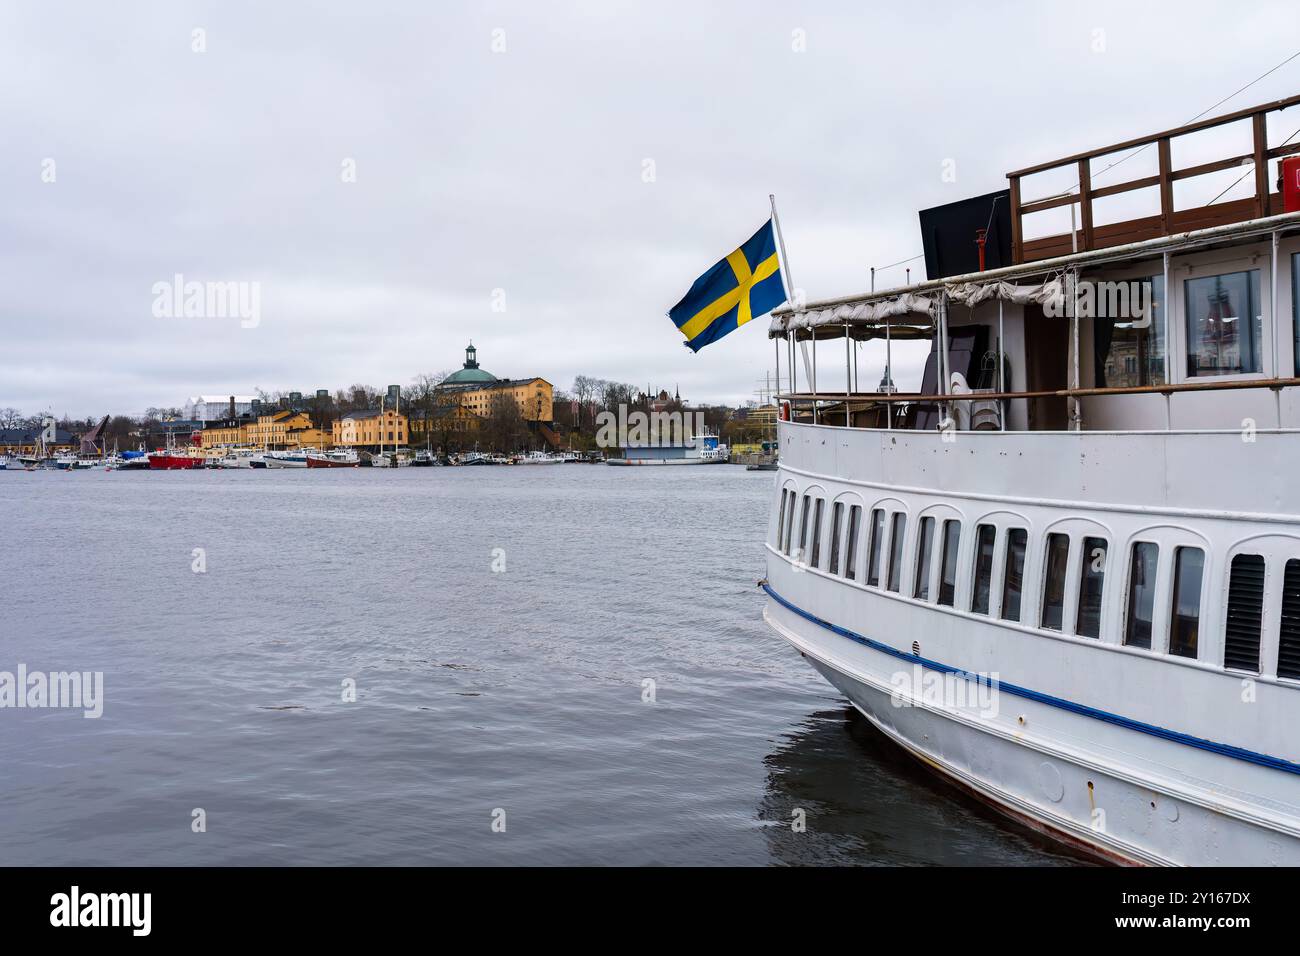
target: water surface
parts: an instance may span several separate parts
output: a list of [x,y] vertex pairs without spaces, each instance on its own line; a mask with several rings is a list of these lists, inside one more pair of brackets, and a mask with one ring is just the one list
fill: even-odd
[[[761,621],[762,542],[773,475],[729,466],[656,470],[567,465],[554,467],[136,473],[0,473],[0,669],[103,671],[106,703],[98,721],[69,710],[0,710],[0,864],[1051,864],[1069,858],[938,781],[878,735]],[[195,808],[205,811],[207,832],[191,832]],[[795,809],[806,811],[807,832],[789,827]],[[356,702],[342,700],[347,680],[355,681]],[[505,832],[492,830],[495,811],[504,811]],[[195,573],[195,549],[203,549],[204,573]]]

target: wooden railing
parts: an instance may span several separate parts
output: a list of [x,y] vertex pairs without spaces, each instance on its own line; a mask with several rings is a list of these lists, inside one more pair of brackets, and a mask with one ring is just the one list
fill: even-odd
[[[1300,140],[1268,149],[1266,115],[1300,104],[1299,95],[1037,165],[1008,173],[1010,192],[1012,263],[1019,264],[1082,251],[1101,249],[1177,233],[1255,219],[1283,212],[1281,195],[1271,191],[1267,163],[1272,159],[1300,152]],[[1179,169],[1171,168],[1171,139],[1247,119],[1252,121],[1253,149],[1248,153]],[[1173,182],[1246,165],[1254,163],[1254,193],[1250,198],[1180,210],[1174,209]],[[1154,145],[1158,146],[1158,174],[1101,187],[1093,187],[1091,160],[1117,152]],[[1150,187],[1159,187],[1160,215],[1096,226],[1092,204],[1096,199]],[[1024,240],[1023,216],[1077,203],[1080,208],[1080,227],[1076,232]],[[1026,202],[1021,199],[1021,179],[1026,176],[1073,165],[1078,169],[1078,191]]]

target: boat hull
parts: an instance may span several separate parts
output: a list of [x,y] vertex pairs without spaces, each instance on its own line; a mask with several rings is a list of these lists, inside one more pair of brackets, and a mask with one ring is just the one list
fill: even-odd
[[713,458],[612,458],[606,459],[606,464],[617,466],[682,466],[728,464],[728,458]]
[[[783,425],[783,454],[768,526],[765,620],[877,727],[917,758],[1008,813],[1111,859],[1137,864],[1300,865],[1300,742],[1289,729],[1300,723],[1300,685],[1276,675],[1277,636],[1266,634],[1256,675],[1224,667],[1224,619],[1231,554],[1242,547],[1266,555],[1276,568],[1300,552],[1295,490],[1269,488],[1274,472],[1294,473],[1292,436],[1264,436],[1243,455],[1213,448],[1239,439],[1229,435],[1154,434],[963,435],[955,449],[936,434]],[[1179,547],[1199,546],[1205,555],[1198,644],[1187,658],[1168,653],[1167,623],[1155,625],[1155,649],[1128,645],[1123,637],[1133,541],[1159,541],[1163,559],[1154,603],[1159,614],[1169,615],[1173,558]],[[1054,628],[1046,624],[1047,535],[1058,534],[1070,541],[1063,610]],[[944,561],[923,562],[917,539],[922,516],[934,518],[936,549],[947,521],[959,529],[949,592],[939,603]],[[1209,491],[1182,472],[1193,442],[1211,447],[1202,454],[1221,474],[1211,487],[1241,489],[1241,512],[1225,513]],[[1017,586],[1016,609],[1003,617],[1008,528],[1027,529],[1028,551]],[[1083,549],[1104,573],[1093,637],[1080,633]],[[996,529],[983,610],[975,610],[976,529]],[[862,535],[854,548],[836,505],[860,510]],[[895,551],[890,520],[871,533],[876,513],[897,517],[901,544]],[[817,521],[797,518],[820,499],[823,546],[818,546]],[[1281,574],[1271,578],[1268,607],[1279,608]],[[981,681],[993,700],[978,701]]]
[[195,456],[188,456],[159,454],[149,455],[148,461],[150,470],[187,470],[204,468],[205,459]]
[[[1252,821],[1240,813],[1224,814],[1211,795],[1157,781],[1132,763],[1097,758],[1067,741],[1088,739],[1087,717],[1069,732],[1038,736],[1022,728],[1038,726],[1045,719],[1030,705],[1011,719],[1013,728],[982,718],[970,709],[935,706],[899,693],[899,658],[876,651],[853,656],[834,644],[845,639],[792,614],[774,602],[765,610],[764,619],[859,710],[876,728],[922,762],[1000,810],[1055,837],[1114,862],[1143,865],[1294,865],[1300,858],[1300,841],[1260,821]],[[1134,752],[1149,751],[1145,740],[1134,740]]]
[[307,459],[307,468],[354,468],[359,467],[359,461],[343,461],[309,456]]

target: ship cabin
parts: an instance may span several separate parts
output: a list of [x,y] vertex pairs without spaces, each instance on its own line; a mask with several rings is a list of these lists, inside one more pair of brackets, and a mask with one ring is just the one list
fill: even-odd
[[[1300,427],[1300,128],[1284,136],[1300,102],[1297,96],[1010,172],[1007,190],[920,213],[928,279],[908,286],[784,307],[773,313],[769,333],[775,345],[782,418],[787,421],[866,428],[954,431],[1104,431],[1282,429]],[[919,340],[931,343],[919,388],[899,392],[894,383],[894,345]],[[884,342],[884,374],[874,389],[859,384],[861,344]],[[1210,193],[1226,175],[1234,182],[1211,202],[1192,206],[1177,201]],[[1229,152],[1204,162],[1207,146]]]

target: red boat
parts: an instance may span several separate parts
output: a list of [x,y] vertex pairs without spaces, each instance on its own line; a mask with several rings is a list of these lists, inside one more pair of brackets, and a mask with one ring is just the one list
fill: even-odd
[[309,452],[306,456],[307,468],[354,468],[359,466],[359,460],[355,457],[342,455],[338,453],[314,454]]
[[187,454],[176,452],[159,451],[148,455],[149,466],[151,470],[174,470],[203,468],[207,458],[200,455]]

